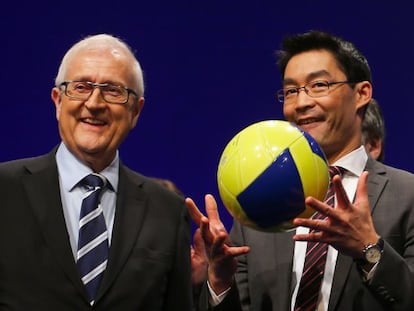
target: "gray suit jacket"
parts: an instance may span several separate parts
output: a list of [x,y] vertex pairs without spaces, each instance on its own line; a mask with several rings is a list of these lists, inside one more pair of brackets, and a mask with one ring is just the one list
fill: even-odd
[[[386,240],[383,256],[378,266],[374,278],[368,283],[363,282],[359,270],[351,257],[338,254],[329,306],[329,310],[344,311],[414,310],[414,175],[407,172],[395,169],[370,159],[365,170],[369,170],[368,185],[368,190],[373,219],[377,232]],[[231,231],[232,242],[237,245],[247,245],[251,247],[251,252],[246,256],[240,257],[236,280],[237,284],[225,299],[215,310],[286,311],[290,310],[292,292],[297,281],[293,279],[292,270],[292,262],[294,247],[293,232],[285,233],[264,233],[247,228],[235,223]],[[207,306],[204,300],[203,307]]]
[[93,310],[149,310],[172,310],[176,311],[191,310],[191,274],[189,250],[191,234],[187,210],[182,199],[149,179],[128,169],[122,164],[120,168],[116,210],[108,265],[93,308],[88,304],[83,285],[79,277],[71,249],[62,209],[55,156],[55,152],[35,158],[19,160],[0,164],[0,310],[17,310],[21,311],[46,310],[72,311]]

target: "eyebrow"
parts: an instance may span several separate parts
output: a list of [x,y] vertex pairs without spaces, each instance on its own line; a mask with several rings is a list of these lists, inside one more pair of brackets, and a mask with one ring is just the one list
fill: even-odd
[[85,78],[86,77],[83,77],[79,78],[71,79],[72,81],[76,81],[89,82],[103,84],[107,84],[121,86],[125,87],[125,85],[123,83],[114,81],[112,80],[107,79],[107,80],[96,82],[98,81],[93,81],[93,79]]
[[[333,76],[326,70],[320,70],[313,72],[309,73],[306,77],[306,82],[309,82],[314,80],[318,78],[328,78]],[[285,78],[283,81],[283,85],[290,84],[298,85],[297,81],[294,79],[289,78]]]

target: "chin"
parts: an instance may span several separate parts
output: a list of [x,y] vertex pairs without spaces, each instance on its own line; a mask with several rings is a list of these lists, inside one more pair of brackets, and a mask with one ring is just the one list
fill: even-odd
[[100,143],[99,145],[95,144],[79,144],[77,147],[80,152],[84,154],[92,155],[95,154],[100,153],[105,150],[104,145],[103,147]]

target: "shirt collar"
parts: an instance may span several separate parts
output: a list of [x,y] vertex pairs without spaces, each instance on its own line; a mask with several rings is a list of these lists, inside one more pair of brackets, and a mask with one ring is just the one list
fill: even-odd
[[[71,153],[64,143],[62,142],[59,147],[56,153],[56,160],[61,184],[65,191],[70,191],[85,177],[89,174],[94,172],[89,167],[83,163]],[[111,164],[99,173],[106,177],[108,181],[112,187],[113,191],[117,192],[119,171],[119,152],[117,151],[114,159]]]
[[331,165],[342,167],[346,169],[348,173],[352,174],[358,177],[360,177],[365,168],[367,160],[368,160],[368,156],[364,147],[364,146],[361,145],[360,147],[354,150],[338,160],[334,163]]

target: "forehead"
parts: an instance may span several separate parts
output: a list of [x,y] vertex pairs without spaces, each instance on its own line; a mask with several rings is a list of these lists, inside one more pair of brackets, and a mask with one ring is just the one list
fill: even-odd
[[132,78],[132,68],[130,56],[121,49],[110,47],[94,47],[92,48],[86,48],[75,51],[68,60],[66,75],[65,79],[76,80],[89,80],[93,82],[116,82],[124,84],[128,84]]
[[285,69],[284,82],[307,82],[314,79],[321,78],[327,79],[332,78],[345,78],[345,75],[339,66],[333,54],[326,50],[312,50],[297,54],[290,59]]

